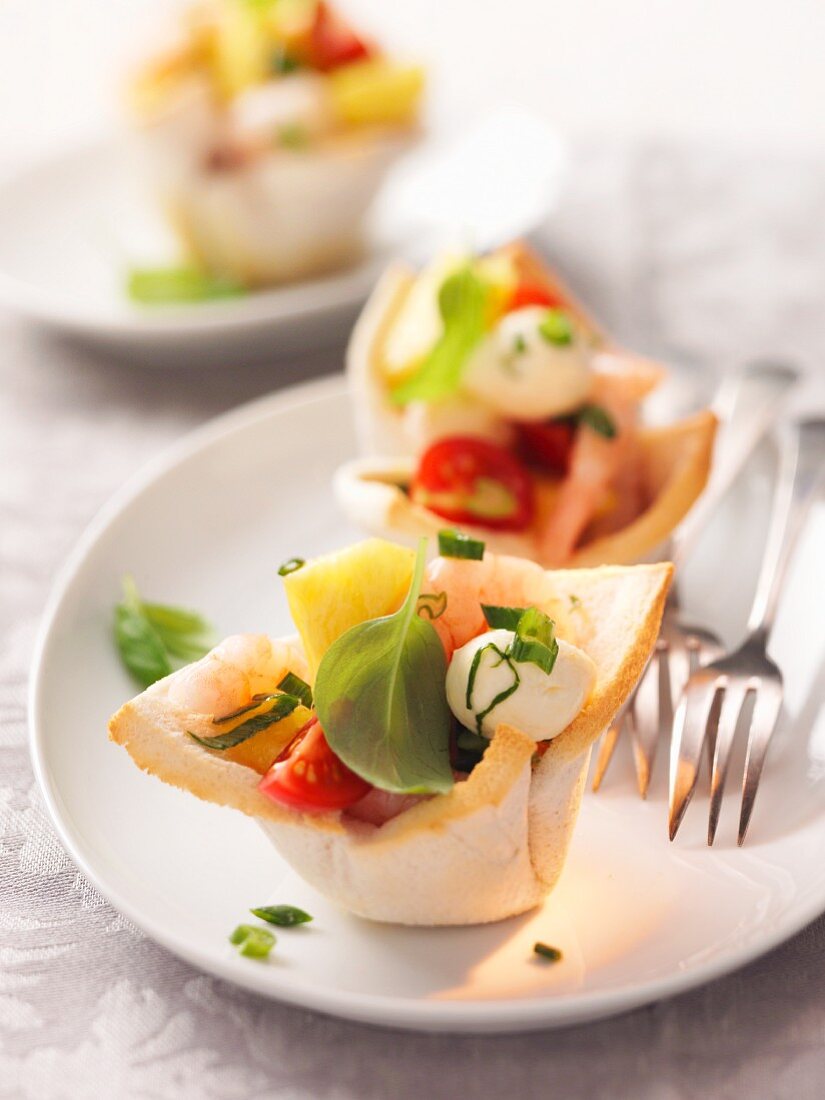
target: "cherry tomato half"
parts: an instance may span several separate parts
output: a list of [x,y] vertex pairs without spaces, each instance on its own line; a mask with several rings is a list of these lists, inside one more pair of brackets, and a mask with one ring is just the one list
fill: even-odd
[[344,809],[363,798],[372,788],[371,784],[361,778],[344,765],[328,745],[318,719],[314,717],[297,734],[260,781],[259,789],[274,801],[304,811],[320,811]]
[[496,530],[520,531],[529,526],[534,516],[533,484],[530,474],[510,452],[485,440],[469,437],[452,437],[435,442],[423,455],[410,489],[411,499],[450,521],[481,526]]
[[552,419],[542,422],[520,422],[517,426],[520,453],[526,461],[550,472],[564,475],[568,473],[576,431],[575,424],[569,419]]
[[326,72],[349,63],[368,58],[372,52],[367,44],[355,34],[343,18],[334,12],[326,3],[322,2],[317,5],[315,20],[311,33],[311,48],[312,60],[319,70]]
[[507,305],[506,312],[510,312],[530,306],[545,306],[549,308],[565,307],[565,303],[561,296],[540,283],[522,281],[516,287]]

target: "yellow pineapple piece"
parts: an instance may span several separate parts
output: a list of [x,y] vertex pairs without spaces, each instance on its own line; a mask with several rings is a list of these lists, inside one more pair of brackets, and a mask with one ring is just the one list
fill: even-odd
[[419,67],[401,67],[380,58],[375,58],[344,65],[329,74],[329,84],[333,109],[340,122],[351,125],[408,125],[414,122],[424,84],[424,70]]
[[393,613],[401,606],[411,583],[415,555],[412,550],[380,539],[369,539],[337,552],[319,557],[284,578],[284,585],[291,614],[304,646],[312,681],[326,649],[349,628],[364,621]]
[[211,49],[211,69],[217,92],[224,100],[230,100],[249,87],[264,81],[270,75],[272,46],[265,25],[262,11],[251,4],[239,3],[235,0],[224,0],[216,6],[213,18]]
[[[261,774],[265,773],[272,764],[297,733],[312,717],[311,711],[303,706],[299,706],[289,715],[238,745],[221,751],[221,757],[251,768]],[[216,735],[226,733],[256,715],[264,712],[269,704],[264,704],[260,708],[247,712],[234,721],[220,724],[216,729]]]

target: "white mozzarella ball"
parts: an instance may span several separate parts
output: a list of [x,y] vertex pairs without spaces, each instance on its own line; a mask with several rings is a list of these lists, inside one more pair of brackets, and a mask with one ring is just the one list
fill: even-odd
[[593,377],[589,367],[589,354],[581,339],[575,333],[568,344],[554,343],[542,333],[541,327],[549,312],[545,307],[531,306],[506,314],[490,334],[478,345],[467,364],[462,381],[463,389],[502,415],[516,420],[537,421],[572,412],[586,401],[591,391]]
[[[499,724],[508,724],[520,730],[537,742],[552,739],[564,730],[582,709],[595,683],[597,666],[585,652],[562,640],[558,640],[559,651],[553,668],[548,674],[531,661],[514,663],[520,681],[516,691],[499,703],[482,720],[481,733],[489,739]],[[508,689],[514,682],[513,670],[490,648],[482,656],[476,673],[469,708],[467,704],[467,689],[472,663],[477,652],[492,643],[503,653],[511,644],[515,635],[510,630],[496,629],[480,635],[455,651],[447,672],[446,691],[450,709],[460,723],[474,732],[477,728],[476,716],[487,708],[496,696]]]

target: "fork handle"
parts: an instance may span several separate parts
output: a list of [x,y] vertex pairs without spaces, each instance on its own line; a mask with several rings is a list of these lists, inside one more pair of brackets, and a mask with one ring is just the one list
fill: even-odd
[[780,430],[780,461],[764,557],[747,626],[750,638],[759,637],[766,642],[773,624],[786,572],[808,512],[816,497],[825,475],[825,417],[796,421]]
[[716,508],[760,441],[778,418],[786,395],[799,378],[799,373],[787,364],[769,361],[754,361],[724,380],[712,405],[721,423],[712,473],[707,486],[699,500],[673,535],[671,556],[678,570],[689,555]]

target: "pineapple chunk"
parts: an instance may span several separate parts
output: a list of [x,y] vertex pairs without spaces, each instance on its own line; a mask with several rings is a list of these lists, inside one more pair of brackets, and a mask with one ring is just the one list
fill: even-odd
[[414,122],[424,82],[424,71],[419,67],[399,67],[379,58],[351,63],[336,69],[329,75],[330,88],[333,109],[340,122],[347,124],[408,125]]
[[[297,733],[312,717],[311,711],[300,705],[289,715],[240,744],[221,752],[221,757],[246,766],[260,773],[264,774]],[[220,733],[226,732],[264,710],[263,705],[259,710],[247,712],[234,723],[221,724]]]
[[385,339],[381,355],[381,370],[390,386],[397,385],[415,372],[432,349],[442,334],[443,324],[438,305],[438,293],[445,279],[467,261],[467,257],[456,252],[448,252],[435,259],[414,280]]
[[224,0],[216,7],[211,46],[212,72],[218,94],[225,100],[230,100],[249,87],[264,81],[270,75],[272,46],[263,21],[261,11],[251,4],[238,3],[233,0]]
[[364,621],[393,613],[401,606],[411,583],[415,555],[412,550],[380,539],[369,539],[337,552],[317,558],[283,579],[290,611],[304,646],[312,682],[322,657],[329,646],[349,628]]

